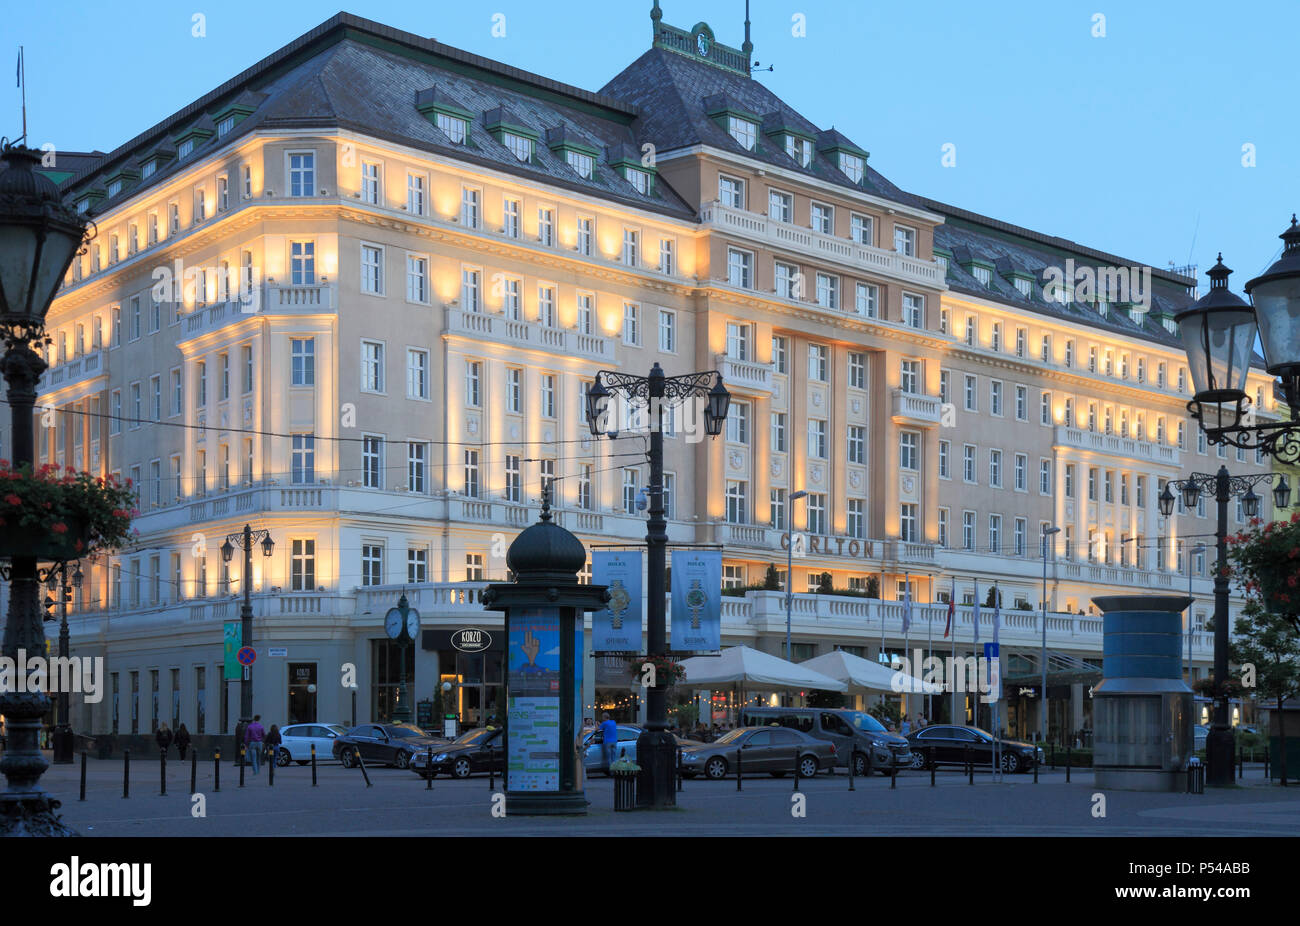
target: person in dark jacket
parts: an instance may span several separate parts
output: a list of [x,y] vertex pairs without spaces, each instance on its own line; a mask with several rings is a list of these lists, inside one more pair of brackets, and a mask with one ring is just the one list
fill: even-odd
[[182,762],[186,757],[187,751],[191,743],[190,735],[184,723],[180,723],[173,740],[179,752]]
[[164,722],[160,722],[155,737],[155,739],[162,753],[165,753],[171,745],[173,738],[173,734]]
[[281,734],[277,723],[272,725],[265,738],[265,751],[266,757],[269,762],[277,762],[278,754],[282,741]]

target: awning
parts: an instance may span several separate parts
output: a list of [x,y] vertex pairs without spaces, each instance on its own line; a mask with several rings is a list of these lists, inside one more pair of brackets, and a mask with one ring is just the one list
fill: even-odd
[[734,646],[723,649],[719,657],[698,656],[685,659],[681,663],[686,673],[684,680],[677,684],[697,689],[736,685],[748,689],[785,690],[804,690],[808,689],[844,692],[848,689],[845,683],[815,670],[745,646]]
[[925,682],[913,676],[843,651],[838,650],[804,661],[800,665],[831,677],[845,683],[850,692],[877,691],[904,693],[938,694],[945,690],[939,682]]

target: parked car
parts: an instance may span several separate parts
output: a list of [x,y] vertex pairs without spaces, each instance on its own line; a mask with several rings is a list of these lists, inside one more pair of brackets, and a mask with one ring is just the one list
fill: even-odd
[[682,773],[686,778],[700,774],[718,781],[735,772],[738,757],[743,750],[743,773],[766,772],[778,778],[794,771],[797,754],[800,777],[813,777],[819,770],[832,770],[836,763],[836,746],[829,741],[816,739],[797,730],[781,727],[740,727],[730,731],[712,743],[682,749]]
[[[603,737],[599,728],[587,727],[582,732],[582,744],[584,768],[587,775],[597,772],[608,774],[605,769],[602,749]],[[635,762],[637,753],[637,740],[643,730],[640,726],[629,724],[618,724],[618,742],[615,752],[615,760],[624,759]],[[674,740],[679,748],[689,748],[705,744],[695,740],[690,740],[674,733]]]
[[1199,751],[1205,749],[1209,732],[1209,725],[1198,725],[1193,728],[1194,742],[1194,750]]
[[332,753],[346,768],[354,767],[358,756],[367,763],[393,765],[403,769],[409,766],[412,755],[418,752],[426,752],[430,745],[436,750],[450,742],[445,738],[433,736],[411,724],[394,724],[366,723],[352,728],[333,741]]
[[[979,728],[953,725],[931,725],[909,734],[907,738],[911,745],[913,768],[922,769],[944,765],[965,765],[968,753],[978,768],[990,767],[993,761],[994,739],[991,734]],[[1021,741],[1002,739],[999,746],[1002,772],[1010,773],[1026,772],[1043,762],[1043,750],[1033,744]]]
[[[504,745],[501,728],[478,728],[465,731],[452,742],[446,742],[432,748],[432,775],[448,774],[457,779],[466,779],[476,772],[487,772],[492,768],[499,774],[504,774]],[[429,778],[428,764],[430,749],[422,749],[412,756],[408,765],[418,776]]]
[[335,740],[347,733],[347,728],[338,724],[301,723],[289,725],[281,729],[282,742],[277,752],[276,763],[282,767],[296,761],[300,765],[308,764],[311,759],[311,748],[314,743],[318,762],[334,756],[333,745]]
[[855,775],[866,775],[868,763],[882,775],[889,775],[894,768],[911,768],[912,758],[908,739],[889,732],[871,715],[856,710],[808,708],[747,708],[742,713],[742,724],[749,726],[765,726],[774,724],[798,730],[812,737],[833,743],[837,748],[837,765],[847,768],[853,762]]

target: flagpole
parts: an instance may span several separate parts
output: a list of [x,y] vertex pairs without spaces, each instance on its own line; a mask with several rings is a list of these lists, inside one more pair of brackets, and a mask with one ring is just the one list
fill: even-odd
[[[933,616],[932,609],[927,606],[927,628],[928,632],[927,651],[927,664],[932,658],[933,630]],[[927,686],[926,711],[927,722],[933,721],[932,706],[932,693]],[[930,597],[934,597],[933,579],[930,590],[931,594]]]
[[956,724],[957,709],[956,705],[957,689],[955,682],[956,665],[955,644],[956,639],[955,600],[955,575],[952,580],[952,591],[950,601],[950,612],[952,616],[951,625],[951,655],[949,667],[949,686],[952,691],[952,701],[950,723]]
[[[908,658],[908,648],[910,640],[911,607],[912,603],[910,588],[910,573],[905,570],[904,591],[904,600],[903,617],[904,643],[903,658]],[[900,710],[900,720],[899,729],[902,730],[903,712]],[[909,707],[906,697],[901,699],[901,703]]]

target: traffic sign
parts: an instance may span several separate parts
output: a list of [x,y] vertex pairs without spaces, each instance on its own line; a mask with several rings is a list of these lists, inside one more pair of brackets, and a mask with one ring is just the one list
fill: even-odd
[[990,642],[986,642],[984,645],[984,656],[986,660],[991,660],[999,657],[999,644]]
[[250,666],[256,661],[257,655],[255,651],[252,647],[246,646],[240,649],[237,654],[237,659],[240,664],[246,667]]

